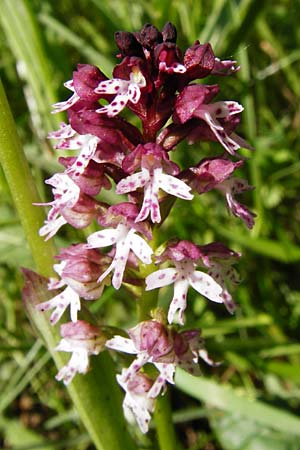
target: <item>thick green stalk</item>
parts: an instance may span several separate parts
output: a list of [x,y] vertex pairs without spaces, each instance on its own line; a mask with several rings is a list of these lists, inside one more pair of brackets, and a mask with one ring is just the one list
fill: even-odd
[[33,203],[40,201],[27,161],[23,152],[14,121],[5,94],[1,79],[0,81],[0,162],[2,166],[18,213],[37,269],[42,275],[49,276],[52,274],[53,258],[55,251],[54,247],[51,241],[45,242],[38,234],[38,230],[42,225],[45,217],[42,207],[33,206]]
[[156,427],[157,437],[159,445],[160,450],[178,450],[181,448],[179,444],[176,436],[173,422],[172,413],[169,396],[167,395],[161,396],[157,399],[154,416]]
[[[85,376],[76,376],[69,387],[69,392],[73,402],[97,449],[102,450],[132,450],[137,449],[126,431],[121,404],[121,393],[116,383],[112,361],[108,353],[105,352],[92,361],[92,371]],[[43,222],[44,216],[42,209],[31,204],[39,200],[31,173],[20,143],[15,125],[5,94],[3,87],[0,80],[0,160],[27,239],[38,271],[47,277],[52,274],[53,257],[55,250],[50,241],[45,242],[38,235],[38,231]],[[53,357],[58,368],[62,367],[66,361],[66,355],[54,351],[59,339],[58,330],[51,326],[46,316],[35,309],[35,304],[46,300],[52,296],[47,289],[47,278],[43,278],[33,272],[26,270],[25,275],[26,282],[24,290],[24,297],[25,307],[35,329],[42,337]]]

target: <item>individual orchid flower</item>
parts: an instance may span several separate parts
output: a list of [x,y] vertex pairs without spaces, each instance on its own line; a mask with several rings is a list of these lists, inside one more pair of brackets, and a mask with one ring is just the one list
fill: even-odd
[[74,323],[72,322],[66,323],[61,326],[60,331],[62,338],[55,350],[60,351],[68,352],[72,353],[70,360],[65,366],[60,369],[56,376],[57,381],[63,381],[65,385],[69,384],[77,373],[83,374],[87,373],[89,366],[89,355],[98,355],[104,348],[105,337],[103,336],[99,328],[81,320]]
[[175,315],[178,311],[178,321],[182,326],[184,323],[183,314],[186,308],[187,300],[187,293],[190,286],[202,295],[212,301],[219,303],[223,303],[224,301],[221,294],[223,290],[221,285],[214,280],[211,276],[204,272],[196,270],[197,263],[201,255],[199,249],[192,243],[188,241],[179,241],[178,243],[170,245],[161,256],[160,260],[171,259],[176,267],[157,270],[146,277],[146,290],[150,290],[174,284],[174,294],[168,312],[168,322],[171,323],[174,321]]
[[138,67],[133,67],[130,75],[128,80],[116,78],[111,79],[100,82],[96,89],[95,88],[95,93],[100,94],[115,94],[115,97],[111,103],[96,110],[97,113],[105,114],[109,117],[113,117],[121,112],[125,107],[129,101],[135,104],[140,100],[141,92],[141,88],[144,88],[146,85],[146,80],[142,73]]
[[223,290],[221,295],[224,301],[225,307],[232,315],[237,307],[227,287],[231,289],[235,288],[240,283],[240,278],[237,272],[233,267],[233,264],[241,257],[240,253],[235,252],[227,247],[223,244],[218,242],[213,242],[213,243],[201,246],[198,247],[201,253],[201,258],[204,265],[207,269],[207,273],[211,276],[222,286]]
[[236,72],[240,70],[240,66],[237,66],[237,61],[233,60],[220,60],[219,58],[215,57],[215,61],[213,69],[211,73],[213,75],[219,75],[217,76],[227,75],[225,76],[231,75]]
[[194,112],[194,116],[204,120],[209,126],[211,130],[214,134],[223,147],[233,156],[240,147],[239,143],[231,136],[227,135],[222,125],[217,119],[225,119],[242,112],[244,108],[238,103],[234,101],[221,101],[216,103],[208,104],[204,104],[198,107],[197,111]]
[[52,114],[58,113],[66,110],[75,105],[80,98],[80,96],[75,92],[74,85],[74,80],[70,80],[64,83],[65,87],[73,92],[72,96],[67,100],[65,101],[56,103],[52,105],[54,109],[52,112]]
[[182,332],[178,332],[174,329],[166,326],[157,320],[148,320],[140,323],[135,327],[128,330],[129,339],[121,336],[115,336],[106,342],[106,347],[114,350],[137,355],[135,359],[132,363],[122,374],[121,380],[123,384],[135,379],[136,375],[145,364],[150,363],[154,365],[159,373],[147,394],[147,398],[156,398],[165,388],[166,382],[174,384],[174,376],[177,365],[195,376],[201,374],[198,363],[199,357],[204,359],[208,364],[216,365],[209,357],[205,349],[203,340],[200,336],[199,330],[187,330]]
[[58,288],[65,287],[63,291],[46,301],[37,305],[36,308],[40,311],[45,311],[54,309],[50,317],[50,323],[53,325],[58,322],[67,308],[70,307],[70,315],[72,322],[76,322],[78,313],[81,308],[80,296],[86,300],[95,300],[101,296],[106,283],[98,283],[99,275],[106,269],[110,262],[110,258],[106,255],[102,255],[95,250],[87,248],[86,244],[78,244],[62,250],[56,258],[62,262],[53,265],[54,269],[61,279],[51,278],[48,287],[49,290],[60,289]]
[[54,201],[44,203],[35,203],[35,205],[47,205],[52,206],[45,221],[45,224],[39,231],[40,236],[46,236],[46,240],[47,240],[54,236],[60,227],[65,224],[68,223],[74,227],[80,229],[88,226],[99,213],[100,207],[100,203],[93,198],[81,192],[79,187],[66,172],[62,173],[57,173],[45,182],[53,186]]
[[236,216],[240,218],[244,221],[248,228],[253,228],[255,215],[245,206],[239,203],[235,200],[234,195],[253,189],[245,179],[236,178],[232,176],[233,172],[243,164],[243,161],[233,162],[225,158],[206,158],[199,163],[196,167],[192,167],[182,172],[181,177],[194,189],[200,194],[202,194],[213,189],[216,189],[222,193],[225,197],[230,211]]
[[[159,188],[169,194],[185,200],[190,200],[194,197],[190,192],[191,188],[181,180],[169,174],[163,173],[164,165],[169,172],[178,173],[178,167],[173,163],[168,160],[166,152],[156,144],[149,143],[143,146],[139,144],[134,153],[127,158],[125,157],[123,165],[126,169],[127,161],[135,156],[137,161],[140,161],[141,171],[122,179],[117,185],[116,190],[117,194],[123,194],[135,191],[140,188],[144,188],[144,197],[142,206],[140,212],[136,218],[136,222],[143,221],[150,215],[152,222],[160,223],[161,219],[158,196]],[[136,167],[137,163],[134,161],[131,167]]]
[[[106,278],[109,273],[113,271],[112,284],[115,289],[119,289],[121,285],[128,258],[132,250],[135,256],[145,264],[151,264],[151,256],[153,252],[151,248],[143,238],[135,233],[141,229],[135,223],[133,217],[135,218],[137,213],[135,204],[126,203],[109,208],[108,215],[112,213],[113,216],[119,215],[118,222],[114,217],[111,222],[116,228],[107,228],[90,235],[87,240],[89,248],[101,248],[109,246],[115,246],[115,254],[112,262],[108,268],[103,272],[97,281],[101,282]],[[106,220],[106,224],[110,223]],[[126,205],[126,210],[123,206]]]
[[47,205],[51,206],[51,210],[49,212],[44,226],[39,231],[40,236],[48,235],[46,239],[47,240],[52,237],[63,224],[67,223],[66,219],[62,217],[57,217],[60,215],[62,208],[71,208],[78,202],[80,195],[80,189],[71,179],[66,173],[57,173],[49,179],[44,182],[53,186],[53,189],[54,200],[46,203],[37,203],[36,205]]
[[[181,93],[177,96],[173,117],[175,124],[186,125],[183,127],[178,127],[177,134],[180,132],[186,137],[189,143],[201,139],[218,140],[231,155],[235,155],[236,150],[244,146],[251,148],[244,140],[232,132],[239,122],[239,114],[243,111],[243,107],[238,103],[234,101],[222,101],[211,103],[212,99],[218,94],[219,90],[218,85],[191,84],[185,87]],[[192,122],[193,126],[189,129],[191,123],[187,123],[191,119],[200,119],[200,121]],[[187,126],[187,131],[184,130]]]
[[174,43],[170,42],[166,42],[159,45],[155,47],[155,55],[156,63],[160,72],[164,72],[168,74],[184,74],[186,71],[186,67],[179,62],[178,47]]
[[48,134],[48,138],[55,139],[60,139],[59,143],[55,145],[55,149],[63,149],[80,150],[80,152],[73,164],[66,170],[66,174],[72,173],[76,177],[82,174],[91,160],[93,160],[98,145],[101,141],[98,137],[90,134],[81,135],[76,132],[71,126],[61,122],[59,131],[52,132]]
[[239,194],[254,188],[248,184],[247,180],[243,179],[237,178],[232,177],[215,186],[216,188],[224,194],[229,208],[233,215],[242,219],[248,228],[252,229],[254,225],[254,221],[256,214],[251,211],[244,205],[238,202],[234,197],[235,194]]
[[126,369],[123,369],[121,374],[117,375],[117,379],[118,383],[126,393],[123,403],[123,408],[125,417],[130,423],[133,416],[143,434],[148,432],[151,414],[154,410],[155,400],[147,395],[153,384],[153,381],[145,373],[137,373],[129,379],[127,379],[127,373]]
[[84,103],[96,102],[99,100],[99,96],[94,91],[95,87],[102,81],[106,79],[106,76],[96,67],[92,65],[86,64],[78,64],[77,69],[73,73],[73,78],[70,80],[64,83],[65,87],[73,92],[73,94],[68,100],[61,102],[53,104],[54,110],[52,113],[56,113],[68,110],[76,105],[79,100],[83,100]]
[[[81,308],[80,297],[76,291],[69,286],[67,286],[64,290],[49,300],[36,305],[36,309],[42,312],[54,309],[50,317],[50,321],[51,325],[55,325],[60,319],[67,308],[70,307],[70,316],[73,323],[77,321],[78,310],[79,312]],[[51,289],[52,284],[50,283],[48,289]],[[56,283],[55,287],[58,285]]]

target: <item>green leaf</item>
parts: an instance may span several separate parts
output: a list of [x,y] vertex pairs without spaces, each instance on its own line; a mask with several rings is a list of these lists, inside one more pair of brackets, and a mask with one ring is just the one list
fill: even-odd
[[294,434],[300,437],[300,419],[294,415],[290,413],[266,404],[260,401],[247,397],[245,393],[238,392],[228,385],[223,386],[213,381],[208,380],[202,377],[196,378],[178,368],[176,375],[176,384],[181,390],[197,399],[205,402],[212,406],[237,415],[241,418],[248,419],[281,432]]
[[11,420],[4,418],[0,417],[0,429],[5,437],[6,444],[8,444],[10,449],[12,446],[18,446],[20,449],[23,448],[39,450],[55,450],[55,445],[53,445],[49,442],[45,440],[43,436],[40,435],[36,432],[30,429],[25,427],[19,420]]
[[224,413],[211,414],[210,423],[215,432],[217,437],[221,444],[224,450],[299,450],[300,446],[298,437],[294,435],[285,434],[267,427],[256,422],[247,419],[241,418],[239,414],[229,413]]

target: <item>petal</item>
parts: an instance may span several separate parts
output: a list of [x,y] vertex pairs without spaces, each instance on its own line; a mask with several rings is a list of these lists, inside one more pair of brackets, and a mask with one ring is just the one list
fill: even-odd
[[53,220],[48,221],[46,220],[44,226],[40,228],[39,233],[40,236],[46,236],[45,241],[46,241],[53,237],[61,227],[62,226],[68,222],[62,216],[58,218]]
[[244,205],[240,203],[235,199],[234,199],[232,194],[233,193],[230,192],[226,193],[226,198],[228,206],[233,215],[234,215],[244,221],[244,222],[249,229],[252,229],[255,223],[254,218],[256,217],[254,213],[253,213]]
[[132,192],[144,186],[149,180],[150,179],[149,172],[147,169],[142,169],[142,171],[129,176],[123,179],[117,184],[116,189],[116,193],[119,194],[125,194],[129,192]]
[[128,93],[124,94],[117,95],[111,103],[103,107],[96,110],[97,113],[105,114],[109,117],[113,117],[123,110],[127,103],[129,99],[128,98]]
[[108,275],[108,274],[114,270],[115,264],[113,260],[112,262],[108,268],[104,271],[98,279],[97,281],[98,283],[102,283],[102,282]]
[[150,264],[152,261],[151,256],[153,253],[152,249],[143,238],[138,235],[134,233],[132,233],[129,238],[129,242],[130,248],[141,261],[145,264]]
[[138,352],[132,340],[131,339],[122,337],[123,336],[116,335],[111,339],[107,341],[105,345],[110,349],[115,350],[122,352],[131,354],[135,354]]
[[139,86],[136,84],[131,84],[129,85],[128,94],[128,100],[135,104],[138,103],[139,99],[140,99],[141,93]]
[[161,173],[158,178],[158,183],[160,188],[166,192],[174,196],[187,200],[191,200],[194,196],[190,193],[191,189],[188,185],[181,180],[178,179],[170,175],[165,174]]
[[67,307],[68,307],[70,303],[70,299],[69,297],[65,295],[66,291],[66,289],[51,299],[45,302],[36,305],[36,309],[43,312],[46,311],[50,309],[54,309],[50,317],[50,322],[53,326],[54,325],[59,321]]
[[77,322],[77,314],[79,310],[80,312],[81,307],[80,298],[76,291],[72,289],[72,288],[68,286],[65,291],[65,295],[69,297],[70,299],[70,313],[71,321],[73,322]]
[[160,223],[161,219],[158,196],[159,186],[155,176],[149,178],[149,180],[145,187],[144,192],[144,196],[143,203],[140,212],[134,221],[137,222],[145,220],[150,212],[151,216],[152,223]]
[[72,137],[77,134],[75,130],[70,125],[63,122],[62,123],[61,121],[59,130],[49,132],[47,137],[50,139],[68,139]]
[[90,248],[99,248],[114,245],[117,241],[119,234],[117,230],[113,228],[108,228],[91,234],[87,239],[89,249]]
[[176,280],[177,274],[177,270],[174,268],[165,268],[167,269],[162,269],[154,272],[147,276],[145,281],[146,283],[146,291],[158,288],[172,284]]
[[[87,135],[86,134],[85,139],[82,139],[82,148],[75,162],[67,171],[67,173],[75,171],[75,176],[78,176],[83,173],[89,162],[95,154],[97,146],[100,141],[100,139],[95,136]],[[76,142],[79,143],[79,141]]]
[[112,94],[127,93],[128,87],[130,82],[126,80],[116,79],[109,79],[111,80],[106,80],[99,83],[99,85],[95,88],[94,92],[100,94]]
[[174,384],[174,380],[175,368],[176,370],[175,364],[171,363],[155,363],[155,365],[158,370],[165,380],[172,384]]
[[189,280],[183,277],[183,278],[176,281],[174,285],[174,293],[173,298],[169,307],[168,316],[168,322],[173,323],[175,315],[178,310],[178,323],[184,325],[183,314],[186,308],[187,294],[188,289],[189,285]]
[[67,365],[62,368],[58,373],[55,378],[59,381],[63,380],[64,384],[67,385],[72,381],[77,372],[80,373],[86,373],[88,369],[89,365],[88,352],[85,350],[77,350],[73,352],[73,353]]
[[142,366],[144,366],[149,360],[149,354],[146,352],[140,352],[132,363],[126,370],[124,373],[124,381],[128,381],[131,377],[135,376]]
[[160,373],[150,390],[149,389],[148,396],[151,398],[155,398],[160,394],[161,390],[165,387],[166,381],[174,385],[174,381],[175,365],[173,364],[159,363],[155,363],[155,365],[159,371]]
[[54,110],[50,112],[53,114],[64,111],[68,109],[76,103],[80,98],[75,92],[68,100],[61,102],[56,103],[51,106],[55,109]]
[[127,239],[123,239],[117,243],[115,256],[112,263],[114,266],[114,274],[112,278],[112,284],[115,289],[119,289],[121,286],[125,269],[129,254],[130,248],[129,243]]
[[209,275],[203,272],[196,271],[189,277],[189,281],[192,287],[198,292],[210,300],[219,303],[223,303],[223,299],[221,295],[223,290],[221,285],[220,285]]
[[[149,424],[151,417],[149,410],[153,411],[154,407],[153,400],[152,401],[145,396],[147,395],[139,396],[134,394],[130,392],[127,392],[124,399],[123,404],[124,415],[127,421],[131,423],[133,416],[136,421],[142,433],[147,433],[149,428]],[[126,386],[122,385],[119,379],[119,375],[117,375],[117,379],[119,384],[126,390]]]
[[216,367],[222,364],[222,362],[217,362],[212,359],[209,355],[207,351],[204,349],[202,349],[198,351],[200,358],[204,360],[207,364],[211,366]]

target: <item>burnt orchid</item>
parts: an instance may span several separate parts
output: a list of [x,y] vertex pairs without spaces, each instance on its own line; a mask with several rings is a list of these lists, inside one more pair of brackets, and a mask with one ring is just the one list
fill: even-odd
[[[220,94],[219,86],[203,80],[207,76],[231,76],[239,69],[235,61],[221,60],[215,56],[210,44],[197,41],[183,53],[176,44],[177,33],[173,24],[167,23],[161,31],[148,23],[137,33],[118,31],[115,36],[120,61],[115,67],[111,78],[106,77],[97,67],[80,63],[65,87],[73,93],[70,98],[54,105],[54,112],[67,111],[68,123],[62,122],[59,129],[48,134],[58,151],[71,150],[74,154],[58,158],[64,169],[46,181],[52,188],[54,200],[42,204],[51,207],[40,233],[46,239],[52,238],[62,226],[68,224],[77,229],[86,228],[86,241],[63,249],[57,257],[59,263],[53,266],[59,277],[50,279],[49,290],[55,290],[54,297],[36,306],[39,311],[53,310],[50,317],[51,325],[56,324],[69,307],[71,321],[61,327],[61,340],[55,350],[72,353],[71,359],[59,372],[56,378],[69,385],[76,373],[86,373],[89,368],[89,355],[96,355],[105,348],[135,356],[128,367],[123,367],[116,378],[125,393],[123,406],[126,417],[133,417],[143,433],[147,432],[156,401],[174,381],[175,368],[180,367],[194,375],[200,375],[199,358],[211,365],[217,365],[208,355],[200,330],[183,328],[186,324],[185,311],[189,307],[188,290],[193,289],[204,299],[223,304],[231,314],[236,308],[231,292],[240,281],[234,266],[241,255],[218,242],[197,243],[177,237],[166,242],[158,242],[157,229],[171,212],[175,201],[201,202],[201,195],[216,189],[225,197],[229,210],[250,228],[254,225],[254,214],[234,197],[252,188],[245,180],[232,175],[244,162],[238,150],[252,147],[235,133],[243,108],[237,101],[216,99]],[[124,287],[134,298],[139,310],[137,324],[126,331],[107,336],[98,328],[81,319],[81,307],[99,298],[108,285],[118,290]],[[182,167],[173,158],[183,140],[188,144],[206,141],[220,144],[222,155],[206,157],[200,153],[198,162],[192,167]],[[161,312],[157,306],[158,289],[174,284],[174,291],[166,311]],[[101,202],[102,189],[114,190],[115,205]],[[129,121],[133,115],[136,126]],[[93,223],[93,232],[87,227]]]
[[87,372],[89,367],[89,356],[98,354],[103,350],[105,342],[99,328],[79,319],[78,321],[63,324],[60,331],[62,338],[56,349],[58,351],[70,352],[72,354],[70,359],[66,366],[62,367],[56,376],[56,379],[60,381],[63,380],[64,384],[69,384],[77,373],[83,374]]

